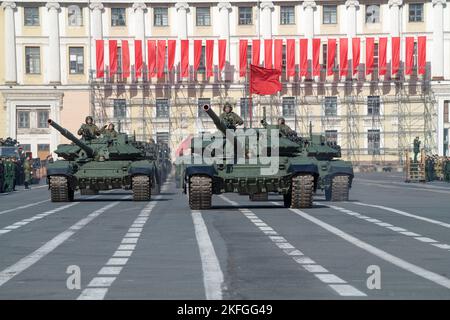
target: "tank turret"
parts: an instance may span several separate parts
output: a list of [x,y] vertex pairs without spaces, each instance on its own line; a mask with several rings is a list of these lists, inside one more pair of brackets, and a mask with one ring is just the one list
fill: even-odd
[[212,109],[210,105],[206,104],[203,107],[203,109],[210,117],[213,121],[218,130],[222,132],[225,136],[227,128],[226,126],[220,119],[217,115]]
[[65,137],[71,141],[76,145],[86,152],[86,155],[91,158],[94,156],[94,150],[82,141],[74,136],[71,132],[57,124],[57,123],[50,119],[48,119],[48,124],[55,128],[58,131]]

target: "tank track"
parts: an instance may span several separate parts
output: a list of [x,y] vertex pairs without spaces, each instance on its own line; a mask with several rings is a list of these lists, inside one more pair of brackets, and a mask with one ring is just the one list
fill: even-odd
[[331,190],[331,201],[348,201],[349,197],[349,177],[345,175],[340,175],[342,176],[335,176],[332,181]]
[[52,176],[51,175],[49,185],[50,183],[51,201],[54,202],[68,202],[73,201],[74,197],[74,191],[71,189],[69,187],[68,181],[66,177],[62,176]]
[[205,176],[197,176],[195,175],[190,177],[189,190],[189,205],[192,210],[196,210],[209,209],[211,208],[212,196],[212,178]]
[[291,208],[310,208],[312,207],[314,188],[314,177],[311,175],[297,175],[292,178]]
[[268,201],[268,193],[266,192],[264,193],[260,193],[250,194],[249,197],[250,201]]
[[149,201],[151,198],[151,191],[150,180],[148,176],[133,176],[132,181],[133,201]]

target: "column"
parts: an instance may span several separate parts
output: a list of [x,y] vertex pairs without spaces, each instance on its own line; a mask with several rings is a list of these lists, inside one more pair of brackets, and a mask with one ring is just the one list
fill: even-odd
[[312,75],[312,58],[313,54],[312,45],[312,40],[314,37],[314,11],[316,7],[316,2],[311,0],[307,0],[303,2],[304,14],[305,38],[309,39],[308,40],[308,68]]
[[177,12],[178,38],[181,39],[187,39],[187,10],[189,9],[189,5],[185,2],[179,2],[175,4],[175,7]]
[[390,24],[391,36],[396,37],[400,36],[400,27],[401,23],[400,10],[400,6],[402,6],[403,2],[402,0],[389,0],[388,4],[390,9]]
[[49,12],[48,18],[49,26],[48,30],[49,38],[49,53],[47,71],[48,69],[48,79],[50,83],[61,83],[60,56],[60,46],[59,29],[59,25],[58,16],[60,7],[59,3],[55,2],[50,2],[45,5]]
[[261,16],[260,21],[264,23],[260,23],[261,33],[262,38],[265,39],[271,39],[272,37],[272,11],[274,10],[274,6],[272,2],[263,2],[260,4],[261,12]]
[[433,31],[433,37],[432,56],[431,63],[432,61],[431,71],[433,79],[439,80],[443,79],[444,73],[444,32],[443,19],[444,7],[446,3],[446,0],[433,0],[432,2],[433,10],[432,8]]
[[102,12],[104,8],[103,4],[99,2],[90,2],[89,9],[91,10],[90,29],[91,38],[90,49],[91,47],[90,53],[91,69],[96,70],[96,44],[95,40],[100,40],[103,38],[102,25]]
[[134,14],[135,26],[136,30],[135,31],[136,39],[144,41],[145,37],[145,18],[144,14],[146,9],[146,7],[145,3],[134,3],[132,7]]
[[14,11],[16,5],[14,2],[6,1],[1,4],[1,6],[4,10],[4,23],[5,37],[4,41],[5,46],[4,50],[5,56],[5,82],[10,83],[17,83],[16,53],[16,43],[15,34]]
[[219,37],[222,39],[226,39],[227,40],[226,61],[229,61],[230,57],[229,52],[230,54],[230,19],[229,14],[231,10],[231,4],[228,2],[219,2],[218,5],[220,21],[219,33]]
[[355,37],[357,32],[356,28],[357,24],[357,20],[356,11],[358,6],[359,8],[359,1],[355,0],[347,0],[345,3],[346,10],[347,28],[347,34],[348,38]]

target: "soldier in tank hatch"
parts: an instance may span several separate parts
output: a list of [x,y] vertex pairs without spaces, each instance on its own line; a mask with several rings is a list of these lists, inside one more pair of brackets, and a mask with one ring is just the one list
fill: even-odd
[[223,124],[229,129],[231,129],[235,130],[238,125],[242,125],[244,123],[243,122],[242,118],[232,111],[233,109],[230,103],[226,102],[223,108],[223,112],[220,116],[220,119]]
[[80,129],[78,131],[78,135],[81,135],[84,140],[88,140],[97,139],[95,138],[101,134],[101,133],[98,127],[94,124],[93,119],[91,116],[87,116],[85,120],[85,123],[81,125]]

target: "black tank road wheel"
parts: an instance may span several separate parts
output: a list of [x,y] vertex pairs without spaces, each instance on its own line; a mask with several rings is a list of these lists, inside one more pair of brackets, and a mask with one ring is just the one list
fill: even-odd
[[133,176],[132,181],[133,201],[149,201],[151,197],[151,193],[150,178],[147,176]]
[[335,176],[332,181],[331,192],[331,201],[348,201],[349,197],[349,176],[341,175],[343,176]]
[[212,178],[205,176],[191,176],[189,186],[189,205],[192,210],[196,210],[209,209],[211,208],[212,196]]
[[74,190],[69,187],[68,181],[66,177],[60,176],[51,176],[50,179],[50,183],[51,201],[54,202],[69,202],[74,200]]
[[265,193],[260,193],[250,194],[249,197],[250,201],[268,201],[268,194],[267,192]]
[[311,175],[297,175],[292,178],[291,208],[310,208],[312,207],[314,188],[314,177]]

